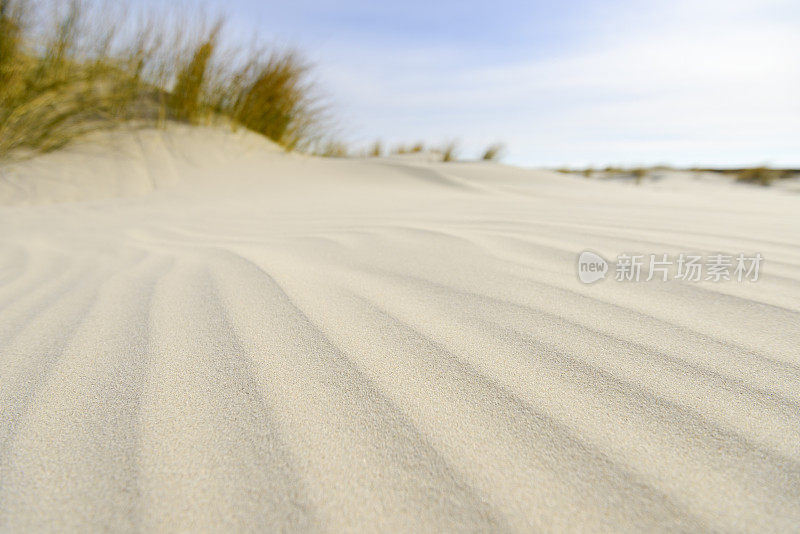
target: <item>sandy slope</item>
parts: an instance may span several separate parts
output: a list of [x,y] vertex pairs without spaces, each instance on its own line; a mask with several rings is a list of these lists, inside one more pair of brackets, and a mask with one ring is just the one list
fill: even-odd
[[[800,525],[800,195],[684,178],[638,187],[486,164],[437,164],[419,160],[315,160],[284,154],[250,135],[198,130],[123,136],[112,145],[88,145],[5,168],[0,182],[0,306],[0,531],[298,531],[584,530],[617,532],[659,530],[792,531]],[[761,252],[767,261],[758,284],[577,282],[575,255],[588,247],[614,259],[618,253]]]

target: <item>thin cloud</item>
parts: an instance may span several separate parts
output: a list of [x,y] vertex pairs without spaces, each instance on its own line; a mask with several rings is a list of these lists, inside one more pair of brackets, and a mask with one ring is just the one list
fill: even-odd
[[[324,9],[308,24],[329,26],[323,44],[311,39],[306,48],[319,66],[319,76],[348,125],[346,132],[358,143],[380,138],[390,142],[426,137],[432,141],[459,137],[466,151],[477,151],[489,141],[505,140],[510,161],[526,164],[655,162],[730,164],[765,162],[800,166],[800,127],[800,98],[800,14],[795,4],[782,0],[678,1],[672,2],[583,2],[571,12],[551,9],[549,4],[503,2],[482,18],[463,13],[448,19],[446,2],[420,16],[351,1]],[[407,33],[407,25],[419,25],[420,32]],[[304,35],[304,27],[291,27],[292,34]]]

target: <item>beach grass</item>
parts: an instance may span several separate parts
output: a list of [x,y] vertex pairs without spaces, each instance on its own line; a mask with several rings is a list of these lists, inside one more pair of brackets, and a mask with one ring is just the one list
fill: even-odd
[[452,141],[447,143],[442,147],[441,152],[443,162],[451,162],[456,160],[457,156],[458,144],[454,141]]
[[128,9],[103,9],[101,4],[87,0],[56,1],[0,0],[0,156],[54,150],[89,132],[124,125],[133,126],[163,124],[167,121],[198,123],[218,118],[234,126],[242,126],[265,136],[288,149],[309,149],[322,138],[325,109],[309,76],[310,67],[298,52],[255,48],[241,52],[226,38],[222,19],[207,24],[182,14],[153,13],[135,18]]
[[384,151],[382,142],[378,139],[371,147],[368,151],[368,157],[380,157],[383,155]]
[[780,176],[780,172],[764,166],[757,167],[740,169],[735,172],[735,179],[740,182],[752,183],[764,186],[768,186],[776,179]]
[[502,156],[503,152],[505,148],[503,144],[499,143],[495,143],[487,147],[482,154],[481,159],[485,161],[494,161],[499,160]]
[[330,158],[344,158],[350,156],[351,151],[349,146],[345,143],[339,140],[334,139],[330,139],[319,144],[318,148],[313,153],[313,155]]

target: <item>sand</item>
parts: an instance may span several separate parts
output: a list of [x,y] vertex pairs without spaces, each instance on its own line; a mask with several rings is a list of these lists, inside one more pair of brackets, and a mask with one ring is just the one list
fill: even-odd
[[[800,196],[789,191],[738,185],[710,177],[671,172],[641,187],[487,163],[437,163],[428,155],[373,159],[320,159],[288,154],[252,135],[205,128],[175,128],[101,138],[0,169],[0,532],[462,531],[799,531],[800,514]],[[765,259],[758,283],[577,281],[576,255],[587,248],[614,260],[619,253],[761,253]]]

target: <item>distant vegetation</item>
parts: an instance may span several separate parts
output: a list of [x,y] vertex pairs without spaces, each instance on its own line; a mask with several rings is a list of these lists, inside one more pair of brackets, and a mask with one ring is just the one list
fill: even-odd
[[410,151],[406,146],[401,144],[402,145],[396,145],[396,146],[392,148],[391,153],[393,155],[399,155],[406,154],[410,153]]
[[[775,169],[763,166],[747,168],[693,168],[685,170],[697,173],[716,173],[724,176],[728,176],[739,182],[756,184],[766,186],[777,180],[800,176],[800,169]],[[646,177],[656,173],[676,169],[663,165],[659,165],[649,168],[643,167],[627,168],[608,166],[599,171],[591,167],[572,169],[565,167],[557,168],[558,172],[566,174],[577,174],[589,178],[596,176],[602,179],[617,178],[631,178],[636,184],[640,184]]]
[[734,178],[738,182],[755,184],[763,186],[767,186],[776,181],[796,177],[800,177],[800,169],[782,168],[784,169],[765,167],[767,166],[756,166],[758,167],[738,168],[692,168],[691,171],[700,173],[701,172],[717,173]]
[[638,167],[631,170],[631,174],[635,180],[636,184],[640,184],[644,178],[648,175],[649,171],[647,168]]
[[447,143],[442,149],[441,152],[443,162],[450,162],[455,160],[456,158],[457,145],[455,141]]
[[755,183],[764,186],[770,185],[774,180],[782,178],[784,173],[780,170],[772,169],[765,167],[756,167],[754,168],[733,170],[733,173],[737,181],[744,182]]
[[[454,141],[449,141],[438,147],[434,145],[430,147],[426,146],[424,142],[417,142],[412,145],[400,144],[394,146],[390,152],[391,155],[401,155],[422,153],[427,151],[431,154],[439,157],[444,162],[458,161],[458,143]],[[495,143],[488,146],[485,150],[480,153],[480,159],[486,161],[497,161],[501,159],[505,148],[503,144],[499,143]],[[381,146],[377,141],[372,149],[367,152],[371,156],[375,156],[379,155],[374,149]]]
[[381,157],[383,154],[383,146],[380,139],[373,144],[368,153],[369,157]]
[[500,159],[501,156],[504,150],[504,145],[497,143],[491,145],[484,151],[481,159],[485,161],[494,161]]
[[30,0],[0,0],[0,158],[16,150],[49,151],[60,147],[82,134],[123,124],[150,125],[172,120],[193,123],[219,120],[253,130],[290,149],[311,149],[322,140],[324,110],[308,77],[308,66],[297,53],[254,49],[245,53],[223,45],[223,23],[193,23],[185,17],[165,17],[162,12],[138,20],[117,7],[84,0],[42,1]]
[[345,143],[335,140],[328,140],[319,146],[317,149],[313,151],[313,155],[332,158],[344,158],[350,155],[349,147]]

